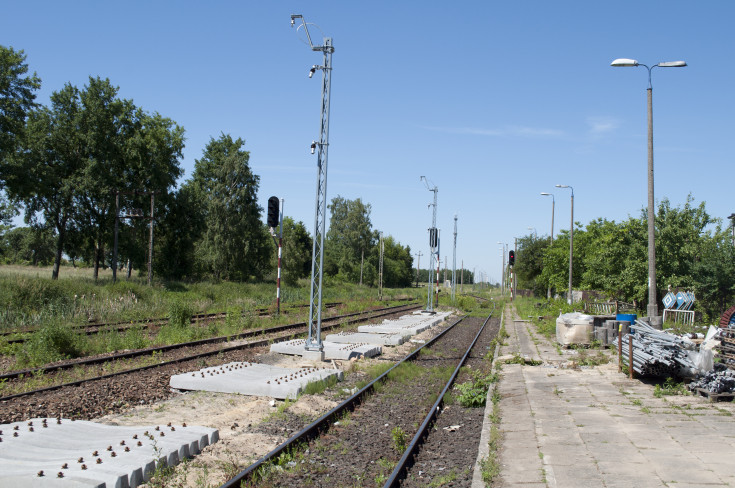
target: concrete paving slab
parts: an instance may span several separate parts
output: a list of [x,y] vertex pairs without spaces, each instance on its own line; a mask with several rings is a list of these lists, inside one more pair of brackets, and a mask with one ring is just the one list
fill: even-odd
[[360,343],[384,346],[396,346],[404,343],[409,338],[401,334],[380,334],[360,332],[341,332],[336,334],[330,334],[325,337],[325,341],[336,343]]
[[273,397],[278,399],[295,398],[309,383],[326,379],[335,375],[339,381],[343,379],[343,372],[335,369],[314,367],[297,369],[280,367],[262,364],[245,362],[234,362],[215,367],[205,368],[195,372],[186,373],[172,376],[170,382],[172,388],[184,390],[197,390]]
[[[365,343],[339,343],[326,341],[322,341],[324,357],[325,360],[335,359],[342,360],[348,360],[353,358],[368,357],[373,357],[382,354],[382,348],[377,345]],[[304,356],[308,353],[305,348],[306,341],[303,339],[297,339],[273,344],[270,349],[273,352],[282,354]]]
[[37,418],[27,421],[0,425],[0,486],[27,487],[135,487],[147,481],[156,468],[156,459],[170,466],[199,453],[202,448],[218,440],[219,434],[216,429],[196,426],[164,425],[134,427],[113,426],[86,421],[73,421],[69,419],[50,419]]

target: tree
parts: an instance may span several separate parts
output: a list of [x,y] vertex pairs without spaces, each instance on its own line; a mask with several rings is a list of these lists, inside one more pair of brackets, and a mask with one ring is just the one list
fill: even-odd
[[[26,57],[23,50],[16,51],[11,47],[0,46],[0,164],[6,155],[12,154],[16,149],[23,134],[27,114],[35,107],[35,96],[34,91],[40,89],[41,81],[34,71],[33,75],[27,75],[29,66],[25,63]],[[0,180],[4,179],[0,173]]]
[[[291,217],[284,217],[283,222],[282,276],[285,283],[292,286],[296,284],[299,279],[309,277],[311,272],[312,250],[312,238],[309,234],[305,226],[301,221],[295,222]],[[272,248],[271,255],[275,255],[275,244]]]
[[5,179],[10,196],[21,199],[26,206],[25,221],[36,228],[50,228],[56,231],[56,247],[52,278],[57,279],[69,221],[74,218],[75,204],[82,181],[86,159],[83,140],[79,131],[80,94],[78,89],[67,83],[63,89],[51,95],[51,108],[43,107],[30,113],[27,120],[23,150],[12,156],[5,166]]
[[328,206],[331,213],[330,226],[326,236],[327,240],[325,247],[325,272],[331,275],[340,275],[345,279],[352,282],[358,282],[360,275],[360,265],[363,253],[367,257],[376,244],[377,238],[377,232],[373,232],[370,218],[371,208],[370,204],[364,204],[361,199],[349,200],[337,195]]
[[34,266],[47,265],[53,261],[54,253],[54,238],[51,232],[47,229],[36,229],[29,227],[18,227],[7,232],[3,235],[0,244],[0,252],[5,262],[9,264],[29,264]]
[[218,140],[210,139],[202,158],[195,161],[195,168],[191,181],[187,183],[193,193],[192,197],[203,215],[201,232],[195,243],[197,265],[201,272],[212,275],[216,279],[247,281],[252,276],[261,277],[266,268],[268,250],[266,238],[260,219],[261,208],[257,204],[256,197],[260,178],[252,172],[249,166],[249,152],[243,150],[244,141],[239,138],[234,141],[230,135],[222,134]]
[[413,260],[409,246],[404,247],[391,236],[388,236],[383,238],[384,249],[383,285],[387,287],[410,287],[415,276],[415,271],[413,267]]
[[22,200],[26,206],[26,221],[37,227],[54,228],[57,234],[56,255],[52,278],[57,279],[63,250],[75,255],[84,255],[95,264],[95,278],[106,247],[111,249],[116,190],[141,189],[162,193],[162,198],[181,173],[178,162],[183,148],[183,129],[157,114],[150,115],[135,107],[132,102],[117,98],[118,88],[111,85],[110,80],[90,77],[89,84],[80,90],[69,84],[51,96],[51,108],[39,108],[28,117],[23,148],[6,164],[7,186],[11,195]]
[[536,296],[543,296],[547,286],[545,282],[540,278],[543,268],[543,262],[544,256],[549,246],[549,238],[538,238],[532,234],[518,239],[518,244],[516,250],[516,262],[514,266],[518,281],[518,287],[522,289],[531,289]]

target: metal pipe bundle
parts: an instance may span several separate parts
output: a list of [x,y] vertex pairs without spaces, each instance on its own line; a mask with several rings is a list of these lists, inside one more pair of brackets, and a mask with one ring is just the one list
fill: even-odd
[[634,335],[628,334],[622,337],[623,344],[622,351],[624,360],[629,361],[628,346],[632,336],[633,349],[632,362],[634,371],[640,375],[647,376],[672,377],[696,377],[697,369],[689,353],[694,351],[695,347],[693,343],[684,340],[674,335],[660,331],[641,321],[637,321],[633,327]]

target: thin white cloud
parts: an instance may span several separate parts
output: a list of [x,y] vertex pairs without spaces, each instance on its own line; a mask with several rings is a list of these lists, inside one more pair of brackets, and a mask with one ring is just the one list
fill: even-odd
[[613,118],[609,117],[587,117],[587,123],[589,126],[589,133],[594,136],[599,136],[613,131],[619,127],[619,121]]

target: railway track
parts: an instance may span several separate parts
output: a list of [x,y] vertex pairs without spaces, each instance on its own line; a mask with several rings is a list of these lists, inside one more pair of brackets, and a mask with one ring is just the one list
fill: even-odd
[[[122,376],[191,363],[197,361],[201,362],[216,356],[221,356],[223,360],[244,351],[267,346],[274,340],[286,340],[298,337],[306,332],[306,322],[299,322],[280,326],[252,330],[233,336],[226,336],[180,344],[146,349],[101,357],[91,358],[38,368],[11,372],[0,375],[0,383],[5,394],[0,397],[0,423],[7,421],[2,413],[3,408],[11,402],[41,394],[46,394],[67,388],[77,388],[96,381],[113,379]],[[322,330],[327,330],[384,316],[402,313],[419,308],[419,304],[407,304],[351,313],[322,319]],[[78,370],[85,367],[87,374],[84,378],[71,380],[63,372],[71,369]],[[35,385],[40,383],[45,386],[23,389],[24,384]],[[131,360],[144,358],[142,365]],[[230,341],[240,341],[233,345],[223,346]]]
[[[407,356],[349,398],[304,428],[224,484],[221,488],[232,488],[240,486],[347,486],[367,484],[394,486],[408,477],[417,482],[416,487],[428,484],[419,472],[412,473],[410,469],[439,412],[456,412],[462,419],[469,416],[463,407],[453,404],[445,408],[444,399],[458,375],[466,377],[470,374],[460,368],[470,360],[474,361],[474,368],[482,368],[487,345],[497,333],[497,319],[491,327],[486,327],[492,316],[492,312],[484,321],[480,318],[460,318],[433,339]],[[459,436],[469,439],[473,453],[470,457],[461,448],[444,450],[441,457],[458,456],[457,464],[473,464],[476,456],[476,437],[464,430]],[[476,424],[482,428],[482,409],[475,409]]]
[[[77,324],[70,326],[72,330],[89,335],[93,335],[103,332],[113,331],[118,333],[127,331],[135,327],[141,327],[145,329],[152,329],[163,326],[169,323],[169,317],[160,317],[125,321],[105,322],[93,322],[85,324]],[[38,326],[16,330],[10,330],[0,331],[0,339],[5,338],[6,344],[22,344],[28,340],[27,336],[39,330]],[[207,324],[213,321],[221,321],[227,318],[228,312],[202,313],[204,312],[191,315],[189,323],[194,325]],[[249,312],[259,317],[270,317],[273,311],[268,307],[261,307],[242,312],[242,317]],[[308,303],[285,308],[280,312],[284,314],[300,311],[309,307]],[[333,302],[324,304],[326,310],[338,307],[343,302]]]

